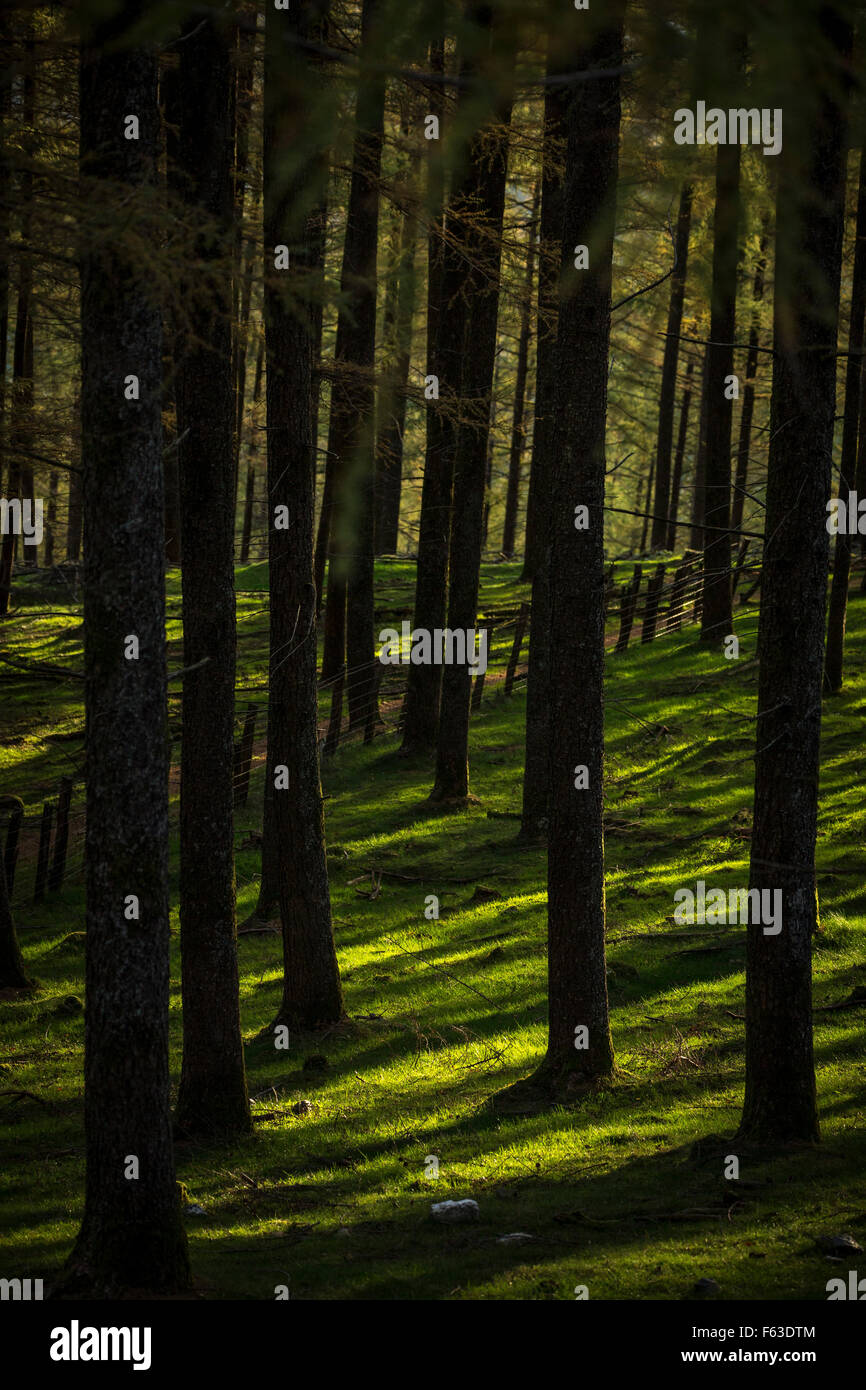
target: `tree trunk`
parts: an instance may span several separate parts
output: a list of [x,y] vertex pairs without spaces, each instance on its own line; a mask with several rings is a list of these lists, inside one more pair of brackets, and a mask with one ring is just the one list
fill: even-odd
[[[32,508],[35,498],[32,454],[35,443],[34,416],[34,320],[32,232],[34,204],[34,178],[32,168],[35,157],[33,130],[35,122],[35,54],[32,27],[25,40],[22,90],[23,162],[19,178],[19,196],[21,212],[21,241],[19,263],[16,327],[13,352],[13,379],[10,439],[12,454],[17,455],[22,503]],[[38,544],[22,537],[21,557],[24,568],[35,569],[38,563]]]
[[233,289],[233,377],[235,396],[235,422],[233,443],[234,517],[236,509],[245,404],[247,355],[253,273],[256,257],[254,240],[248,239],[244,253],[244,219],[247,191],[253,192],[250,168],[250,132],[254,94],[255,31],[239,26],[236,32],[233,56],[232,92],[234,235],[235,275]]
[[[0,989],[29,989],[34,983],[27,973],[17,937],[4,864],[0,861]],[[19,798],[8,795],[0,796],[0,809],[11,812],[23,810],[23,804]]]
[[830,490],[835,405],[836,347],[844,209],[844,178],[847,122],[839,91],[840,73],[850,61],[852,29],[833,5],[821,8],[822,47],[799,51],[798,71],[790,74],[789,102],[798,104],[798,121],[780,157],[776,220],[773,383],[762,592],[758,641],[759,669],[754,824],[751,846],[750,888],[782,891],[782,920],[779,934],[765,935],[761,924],[748,929],[746,996],[746,1087],[740,1136],[757,1142],[814,1141],[818,1136],[811,1016],[811,938],[816,927],[817,897],[814,864],[817,811],[824,629],[829,546],[826,503]]
[[[107,1298],[130,1292],[172,1293],[189,1287],[188,1255],[175,1178],[171,1135],[168,1057],[169,953],[168,854],[168,758],[164,596],[160,314],[147,269],[126,250],[118,225],[151,207],[158,161],[157,63],[154,50],[125,47],[116,20],[105,31],[95,27],[83,42],[80,75],[80,148],[82,164],[81,242],[82,456],[85,473],[86,576],[84,596],[87,752],[85,856],[87,904],[85,1048],[86,1197],[83,1223],[62,1284],[67,1292]],[[126,401],[122,381],[127,371],[140,379],[140,400]],[[139,114],[139,140],[123,139],[124,115]],[[123,21],[140,25],[148,7],[130,3]],[[124,657],[129,633],[139,638],[138,660]],[[88,2],[82,10],[85,22],[103,7]],[[110,208],[120,186],[126,187],[122,207]]]
[[[176,383],[177,349],[174,321],[177,314],[169,292],[163,308],[164,367],[162,412],[164,421],[173,419],[173,425],[164,426],[165,553],[166,561],[170,566],[179,566],[181,561],[180,468],[178,444]],[[160,73],[160,95],[165,133],[166,203],[169,210],[174,198],[180,196],[178,181],[178,146],[181,118],[181,102],[179,56],[176,45],[170,49]]]
[[250,1120],[239,1010],[233,845],[233,757],[235,650],[233,433],[235,401],[232,348],[232,136],[230,116],[231,66],[228,35],[218,26],[216,5],[212,15],[187,21],[179,46],[181,111],[177,174],[196,236],[195,255],[206,274],[183,284],[184,328],[176,336],[183,578],[184,665],[190,669],[184,678],[181,756],[180,897],[184,1047],[175,1123],[186,1134],[227,1136],[248,1132]]
[[704,540],[706,465],[708,418],[708,377],[709,346],[705,346],[701,380],[701,392],[692,497],[690,538],[689,545],[691,549],[703,550]]
[[534,270],[536,225],[539,201],[537,193],[534,197],[528,231],[525,291],[521,312],[509,461],[509,468],[502,548],[503,555],[509,559],[513,558],[519,498],[521,465],[525,439],[525,397],[530,335],[532,286]]
[[690,360],[687,365],[686,379],[681,406],[676,450],[669,505],[669,521],[667,535],[666,548],[671,551],[676,551],[678,547],[677,539],[680,492],[692,393],[691,385],[694,363]]
[[[492,387],[496,355],[502,229],[512,96],[510,86],[514,58],[502,21],[493,19],[490,8],[481,5],[470,14],[478,33],[478,56],[463,59],[461,101],[476,102],[478,82],[493,86],[497,94],[493,116],[470,140],[465,172],[455,179],[447,215],[449,245],[443,270],[443,303],[455,326],[440,334],[439,352],[444,381],[460,402],[461,416],[456,436],[447,628],[464,631],[475,628],[481,557]],[[468,744],[470,710],[471,672],[467,662],[444,665],[433,802],[465,803],[469,793]]]
[[[21,213],[21,243],[18,253],[18,276],[8,437],[9,467],[7,489],[7,498],[20,497],[23,505],[34,500],[33,473],[32,469],[34,385],[33,336],[33,277],[31,239],[33,195],[33,175],[28,163],[28,152],[34,112],[34,58],[32,38],[25,41],[24,72],[21,120],[25,129],[24,144],[24,165],[19,176],[19,202]],[[0,615],[7,613],[11,599],[11,581],[18,545],[18,535],[10,528],[0,542]],[[22,557],[28,568],[36,564],[36,546],[22,544]]]
[[[376,554],[394,554],[398,547],[407,389],[410,368],[416,283],[416,247],[418,220],[417,184],[420,153],[416,144],[412,149],[404,172],[403,189],[406,205],[402,212],[395,210],[389,285],[383,317],[382,344],[387,360],[380,389],[377,442]],[[410,136],[412,129],[411,119],[407,117],[403,125],[404,139]]]
[[[414,628],[431,632],[445,628],[453,471],[452,441],[454,421],[443,414],[443,404],[438,397],[427,400],[425,461],[422,486],[414,608]],[[438,392],[445,380],[439,348],[440,334],[448,332],[450,315],[442,301],[445,252],[443,220],[445,173],[442,152],[444,108],[443,87],[433,83],[429,93],[430,112],[440,121],[440,141],[433,141],[428,153],[427,310],[425,377],[435,377]],[[434,747],[438,722],[442,669],[438,664],[409,664],[403,711],[402,753],[426,752]],[[429,53],[430,70],[444,74],[444,39],[432,41]]]
[[[563,84],[549,83],[545,90],[544,130],[539,260],[536,392],[532,458],[529,488],[524,578],[529,567],[532,579],[532,594],[526,705],[526,741],[520,837],[530,840],[546,835],[548,827],[549,654],[550,512],[551,476],[555,426],[556,338],[559,275],[562,256],[562,184],[565,122],[568,104],[568,88]],[[549,51],[547,71],[549,78],[558,74],[557,58]]]
[[[370,674],[375,656],[373,597],[373,515],[375,426],[373,373],[375,360],[376,277],[380,171],[384,128],[385,79],[379,70],[364,70],[359,80],[356,113],[356,128],[341,277],[343,303],[338,318],[328,449],[334,465],[334,509],[331,517],[323,676],[333,677],[345,661],[350,728],[364,727],[377,700]],[[361,52],[367,53],[373,38],[378,0],[363,0],[361,23]],[[334,704],[343,704],[339,682],[334,688]]]
[[676,229],[674,254],[676,266],[672,279],[662,371],[656,453],[654,504],[649,509],[654,515],[651,536],[651,549],[660,549],[666,547],[671,481],[670,476],[676,382],[687,270],[693,191],[691,183],[685,183],[681,191]]
[[[10,497],[10,492],[4,492],[4,466],[6,455],[6,382],[8,347],[10,274],[9,236],[10,232],[10,212],[12,189],[12,170],[8,152],[8,125],[11,108],[11,81],[0,81],[0,494]],[[5,10],[0,13],[0,51],[4,56],[5,67],[11,62],[9,16]],[[2,606],[4,595],[0,592],[0,611],[6,611]]]
[[711,325],[707,369],[707,429],[704,534],[703,595],[701,641],[719,646],[733,630],[730,517],[731,497],[731,451],[733,408],[730,378],[733,373],[738,253],[740,146],[719,144],[716,157],[716,178]]
[[[852,505],[851,493],[855,492],[858,431],[862,374],[862,352],[866,309],[866,147],[863,147],[860,159],[848,348],[838,496],[846,502],[846,521]],[[836,534],[827,629],[827,641],[824,677],[825,694],[836,694],[842,689],[845,632],[852,545],[846,526]]]
[[[315,277],[320,253],[315,212],[299,215],[297,208],[309,207],[309,189],[327,173],[319,150],[309,137],[309,112],[315,98],[315,70],[302,46],[320,36],[324,5],[309,1],[285,16],[267,12],[266,26],[264,163],[265,191],[264,227],[270,576],[270,637],[269,768],[278,778],[269,789],[273,805],[284,959],[284,988],[277,1023],[303,1030],[326,1026],[343,1017],[342,996],[332,929],[317,742],[315,595],[312,579],[315,410],[313,367],[316,334],[313,308],[301,315],[286,295],[280,276]],[[287,180],[285,158],[300,142],[304,132],[309,153]],[[289,272],[273,270],[273,247],[281,243],[292,247]],[[286,46],[282,36],[288,24],[301,42]],[[288,526],[274,524],[280,507],[288,508]]]
[[[550,621],[549,687],[550,691],[548,905],[548,1052],[537,1079],[560,1095],[605,1077],[614,1069],[606,984],[603,806],[605,573],[604,554],[605,442],[613,246],[617,183],[624,3],[612,4],[607,23],[570,63],[571,71],[612,70],[612,74],[572,86],[566,122],[568,139],[563,201],[562,270],[557,351],[556,439],[551,510]],[[573,261],[575,244],[590,246],[589,268],[576,270]]]
[[753,287],[753,306],[747,353],[745,380],[738,441],[736,473],[731,512],[732,533],[738,532],[742,525],[748,475],[755,393],[755,382],[759,361],[759,327],[758,308],[763,298],[766,252],[768,237],[766,216],[763,225],[760,246]]

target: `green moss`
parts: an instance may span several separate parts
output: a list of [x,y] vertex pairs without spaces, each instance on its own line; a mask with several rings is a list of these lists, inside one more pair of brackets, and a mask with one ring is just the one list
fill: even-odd
[[[433,770],[422,758],[400,759],[394,735],[342,749],[324,768],[334,921],[349,1020],[321,1036],[291,1035],[287,1053],[266,1037],[282,1000],[280,936],[240,937],[242,1019],[253,1106],[256,1134],[230,1147],[178,1145],[178,1176],[208,1215],[187,1225],[193,1270],[207,1297],[271,1299],[279,1283],[303,1299],[572,1299],[575,1283],[587,1283],[591,1298],[680,1299],[704,1276],[718,1280],[722,1299],[824,1299],[827,1268],[820,1251],[803,1254],[811,1235],[846,1229],[866,1243],[862,1195],[866,1142],[862,1127],[863,1010],[820,1010],[866,985],[863,949],[866,901],[858,865],[866,826],[866,804],[852,789],[852,758],[859,757],[866,654],[866,603],[854,595],[849,610],[847,685],[825,708],[818,858],[823,925],[815,955],[815,1049],[822,1144],[774,1154],[742,1151],[739,1185],[723,1175],[743,1100],[743,950],[693,953],[707,939],[688,937],[671,921],[674,890],[704,877],[725,888],[747,884],[753,764],[756,610],[737,611],[742,657],[732,662],[700,647],[694,625],[609,661],[607,695],[607,895],[615,1076],[568,1105],[511,1115],[490,1111],[485,1102],[538,1068],[546,1050],[545,846],[517,844],[518,821],[486,814],[519,810],[523,751],[524,687],[507,700],[493,690],[472,726],[471,784],[481,803],[448,815],[427,804]],[[49,1277],[70,1253],[84,1200],[81,1018],[42,1018],[39,1004],[25,999],[0,1005],[5,1088],[31,1091],[54,1104],[7,1106],[0,1171],[0,1266]],[[80,686],[15,687],[16,737],[4,751],[8,785],[34,809],[68,762],[45,735],[82,724]],[[83,993],[83,957],[51,948],[82,925],[80,870],[38,909],[29,904],[33,865],[21,851],[17,915],[26,962],[53,999]],[[238,602],[243,683],[263,681],[267,658],[262,567]],[[10,627],[10,650],[36,656],[81,616],[68,615]],[[502,608],[526,595],[517,566],[485,566],[483,605]],[[451,1229],[426,1221],[431,1201],[468,1196],[481,1204],[478,1226]],[[411,607],[411,566],[383,567],[382,620]],[[260,850],[253,844],[237,853],[240,921],[256,906]],[[180,941],[172,939],[171,1025],[172,1075],[180,1076]],[[249,808],[237,815],[237,846],[260,826],[262,770],[256,762]],[[538,1237],[527,1245],[499,1246],[489,1238],[517,1230]],[[372,868],[385,871],[379,896],[362,898]],[[303,1060],[326,1056],[328,1067],[304,1073]],[[439,897],[439,919],[424,916],[429,894]],[[177,840],[170,859],[176,903]]]

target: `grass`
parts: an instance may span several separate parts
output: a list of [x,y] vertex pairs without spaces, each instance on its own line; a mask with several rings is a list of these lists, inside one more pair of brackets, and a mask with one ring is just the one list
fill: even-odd
[[[524,687],[507,699],[494,687],[472,724],[472,789],[480,801],[461,814],[436,814],[426,803],[432,771],[426,761],[398,758],[393,736],[343,748],[324,770],[335,930],[350,1022],[319,1037],[291,1037],[289,1052],[277,1052],[267,1032],[280,999],[280,938],[257,935],[240,938],[242,1019],[256,1123],[254,1138],[228,1149],[178,1146],[178,1176],[205,1215],[187,1217],[197,1287],[209,1299],[272,1299],[279,1284],[306,1299],[571,1299],[581,1283],[593,1299],[681,1299],[702,1276],[719,1282],[722,1299],[826,1299],[826,1280],[837,1273],[813,1245],[815,1235],[849,1231],[864,1243],[863,1008],[827,1009],[864,985],[862,853],[866,812],[858,792],[866,651],[866,599],[851,596],[845,692],[825,705],[818,862],[822,928],[815,949],[815,1048],[823,1143],[773,1154],[747,1151],[732,1143],[743,1095],[743,930],[720,927],[716,936],[688,936],[672,922],[674,890],[702,878],[723,888],[747,885],[756,691],[756,608],[738,609],[739,661],[700,649],[693,626],[609,659],[606,816],[610,997],[618,1070],[615,1081],[574,1108],[518,1116],[493,1113],[484,1102],[535,1067],[545,1049],[545,852],[515,843],[523,757]],[[75,871],[61,892],[16,912],[26,960],[41,986],[33,995],[0,1003],[3,1062],[0,1088],[39,1097],[2,1096],[0,1275],[50,1277],[68,1252],[80,1219],[83,1193],[83,1014],[63,1001],[83,997],[83,951],[84,901]],[[31,815],[78,758],[80,742],[49,738],[82,728],[81,684],[5,680],[13,734],[3,753],[4,789],[22,795]],[[66,666],[81,664],[80,609],[25,584],[23,608],[9,626],[7,653]],[[239,574],[240,682],[262,681],[266,664],[266,572],[252,565]],[[260,825],[261,771],[255,770],[250,804],[237,821],[238,919],[255,906],[259,863],[248,833]],[[411,609],[412,567],[388,561],[378,593],[383,625]],[[527,592],[516,566],[485,566],[482,608],[512,608]],[[464,1197],[479,1201],[480,1221],[451,1228],[430,1221],[430,1202]],[[171,993],[172,1069],[179,1075],[181,1038],[180,962],[175,909]],[[32,843],[26,842],[15,898],[27,897],[32,885]],[[371,869],[386,870],[378,898],[362,897]],[[172,640],[180,638],[175,576],[169,582]],[[725,1180],[729,1154],[740,1156],[740,1181]],[[518,1231],[533,1240],[500,1244],[498,1237]]]

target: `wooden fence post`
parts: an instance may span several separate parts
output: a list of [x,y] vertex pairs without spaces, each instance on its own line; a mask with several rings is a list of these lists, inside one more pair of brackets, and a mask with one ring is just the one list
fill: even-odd
[[255,703],[249,702],[247,708],[243,728],[236,752],[234,787],[234,806],[238,808],[245,807],[248,799],[251,767],[258,707]]
[[615,650],[616,654],[627,649],[631,633],[642,576],[642,568],[639,563],[635,568],[632,580],[621,588],[620,616],[620,630]]
[[511,695],[523,640],[529,614],[529,604],[525,602],[521,604],[519,615],[516,621],[514,640],[508,662],[505,681],[505,696]]
[[20,832],[24,810],[23,803],[19,798],[10,796],[3,798],[10,811],[7,829],[4,858],[4,870],[10,899],[13,891],[19,848]]
[[69,829],[69,816],[72,792],[72,780],[64,777],[61,782],[57,805],[57,815],[53,858],[48,880],[49,891],[55,892],[61,888],[64,878],[67,854]]
[[652,642],[655,638],[658,610],[665,575],[666,567],[663,563],[658,565],[655,574],[649,581],[641,633],[641,644]]
[[[470,706],[471,711],[474,712],[478,710],[480,706],[483,692],[485,673],[480,671],[476,677],[472,687]],[[488,625],[481,625],[479,632],[487,633],[487,643],[486,648],[488,655],[488,662],[490,655],[490,638],[494,629]]]
[[44,899],[48,869],[53,815],[53,806],[51,802],[46,801],[43,807],[34,893],[33,903],[39,903]]

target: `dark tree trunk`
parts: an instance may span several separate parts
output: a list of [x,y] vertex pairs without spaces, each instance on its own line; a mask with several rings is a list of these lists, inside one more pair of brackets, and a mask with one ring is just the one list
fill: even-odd
[[[302,316],[286,295],[281,275],[312,278],[316,274],[320,252],[315,213],[300,216],[296,208],[309,206],[308,191],[326,172],[321,155],[307,133],[308,158],[286,179],[285,162],[305,132],[315,86],[315,70],[301,45],[286,46],[281,37],[289,24],[301,41],[312,41],[320,34],[324,5],[307,2],[286,16],[267,12],[265,74],[264,215],[270,576],[270,628],[269,777],[285,768],[289,786],[272,783],[268,793],[272,800],[284,955],[284,989],[277,1022],[302,1031],[331,1024],[343,1016],[342,997],[332,929],[317,744],[315,597],[313,582],[313,465],[315,433],[313,362],[316,344],[315,313],[310,305]],[[273,246],[284,243],[292,248],[289,272],[273,270]],[[278,507],[288,507],[288,527],[274,527]]]
[[651,536],[651,548],[658,549],[666,547],[668,527],[667,523],[671,486],[671,457],[673,440],[675,393],[687,270],[693,192],[691,184],[686,183],[681,190],[676,228],[674,253],[676,266],[672,279],[662,371],[655,466],[655,491],[653,505],[648,508],[654,515]]
[[708,372],[709,349],[707,345],[704,354],[701,378],[701,391],[692,497],[690,542],[690,549],[703,550],[704,541],[706,465],[708,420]]
[[[377,701],[370,671],[375,657],[373,594],[373,512],[375,469],[374,381],[376,310],[376,278],[380,172],[384,125],[385,79],[379,70],[365,70],[359,79],[355,139],[341,278],[342,306],[338,318],[335,355],[336,373],[332,388],[328,454],[333,459],[335,508],[331,516],[323,676],[332,677],[345,662],[350,728],[364,727]],[[372,43],[378,0],[362,0],[361,48],[364,53]],[[339,682],[334,689],[334,719],[343,701]]]
[[[846,503],[846,522],[852,503],[851,493],[855,491],[857,454],[857,435],[860,416],[860,398],[863,366],[861,355],[864,338],[864,316],[866,312],[866,147],[861,152],[858,190],[848,347],[838,496]],[[839,530],[835,538],[833,568],[828,617],[824,688],[825,694],[837,694],[842,687],[847,604],[852,548],[852,539],[845,526]]]
[[[8,435],[9,468],[6,496],[10,498],[20,497],[23,504],[34,499],[33,475],[31,458],[33,447],[34,366],[33,355],[33,278],[31,240],[33,194],[33,176],[27,157],[34,112],[34,57],[32,40],[25,43],[23,94],[21,119],[25,129],[25,164],[19,176],[19,200],[21,211],[21,243],[18,253],[16,319],[13,343],[13,366]],[[0,614],[7,614],[11,598],[11,581],[18,545],[17,534],[10,529],[0,542]],[[36,546],[22,544],[22,557],[28,568],[36,564]]]
[[[604,542],[605,442],[613,244],[617,184],[624,3],[614,3],[607,24],[571,62],[573,70],[607,69],[617,73],[572,86],[566,123],[568,140],[563,200],[563,255],[557,355],[556,435],[551,511],[549,688],[550,692],[548,903],[548,1051],[539,1076],[559,1094],[607,1076],[614,1069],[606,984],[603,807],[604,704],[603,699],[605,605]],[[575,271],[572,256],[575,243],[590,246],[590,268]],[[580,528],[576,507],[588,508],[588,526]]]
[[[478,31],[475,54],[462,62],[462,101],[477,100],[476,83],[492,84],[499,95],[491,121],[471,136],[465,171],[455,179],[447,215],[449,240],[443,271],[443,306],[454,326],[439,332],[439,357],[445,385],[460,403],[461,416],[455,440],[452,523],[449,561],[450,579],[447,626],[451,631],[475,629],[482,545],[492,386],[496,355],[502,229],[511,109],[510,77],[514,59],[501,20],[494,20],[489,6],[474,7],[470,16]],[[436,777],[430,800],[464,803],[469,793],[468,745],[471,675],[468,663],[444,665],[437,746]]]
[[[539,260],[536,392],[532,458],[529,490],[524,578],[528,568],[533,579],[526,706],[526,743],[520,837],[532,840],[546,834],[548,826],[549,625],[550,542],[549,529],[555,423],[556,343],[559,274],[562,256],[562,181],[568,89],[564,84],[549,84],[545,90],[544,132]],[[548,77],[558,72],[556,55],[548,56]]]
[[256,257],[256,248],[252,239],[247,241],[245,255],[243,248],[244,219],[248,190],[252,192],[250,161],[250,132],[254,92],[255,31],[239,26],[236,32],[233,55],[232,116],[234,154],[233,165],[235,276],[233,290],[233,375],[235,395],[235,424],[233,444],[234,514],[236,507],[245,404],[249,326],[253,273]]
[[703,595],[701,641],[719,646],[733,629],[730,516],[731,498],[731,454],[733,407],[728,379],[733,374],[737,284],[740,162],[740,145],[719,145],[717,150],[711,321],[707,368],[707,433],[705,490]]
[[[6,456],[6,380],[8,348],[10,273],[9,243],[12,172],[7,146],[12,84],[8,77],[8,70],[11,64],[9,14],[3,10],[0,14],[0,51],[8,78],[0,83],[0,493],[8,498],[11,494],[4,492],[4,467]],[[0,611],[5,611],[1,604],[4,596],[0,593]]]
[[[87,903],[85,1050],[86,1197],[83,1223],[63,1281],[68,1291],[110,1298],[131,1290],[171,1293],[189,1285],[188,1255],[176,1184],[171,1140],[168,1053],[169,957],[168,848],[168,759],[163,552],[160,310],[147,269],[127,253],[117,225],[151,206],[158,159],[157,64],[153,50],[125,48],[117,20],[109,29],[90,32],[81,54],[80,101],[83,218],[81,233],[82,455],[85,473],[86,574],[84,599],[87,748],[85,856]],[[126,371],[140,378],[140,400],[126,401],[122,384]],[[123,139],[124,115],[139,113],[140,139]],[[121,16],[126,25],[140,24],[147,6],[130,3]],[[124,658],[129,633],[139,638],[139,659]],[[116,215],[109,205],[119,185],[128,190]],[[130,1155],[138,1161],[137,1177],[130,1177]],[[102,7],[85,5],[84,19]]]
[[[33,982],[27,973],[17,937],[8,888],[5,866],[0,861],[0,989],[26,989],[32,986]],[[6,795],[0,797],[0,810],[21,813],[24,805],[18,797]]]
[[737,454],[737,463],[731,513],[732,532],[737,533],[741,529],[748,476],[755,394],[755,382],[759,361],[759,306],[763,298],[767,240],[767,221],[765,217],[753,286],[753,306],[747,353],[744,390],[741,412]]
[[46,568],[50,568],[54,562],[54,553],[57,512],[57,504],[59,489],[59,474],[53,469],[49,476],[49,491],[44,530],[44,547],[43,562]]
[[[546,1067],[587,1080],[607,1075],[614,1065],[607,1004],[604,940],[603,747],[605,433],[613,244],[620,116],[619,76],[612,76],[574,87],[567,117],[568,141],[563,206],[563,287],[559,316],[556,412],[558,418],[551,513],[550,681],[548,921],[549,1031]],[[602,31],[578,62],[581,69],[618,69],[622,60],[622,3],[613,4],[611,28]],[[570,254],[573,243],[592,246],[590,270],[574,271]],[[575,504],[589,507],[589,528],[576,530]],[[588,768],[589,786],[582,791],[575,788],[577,764]],[[588,1027],[588,1048],[576,1048],[575,1028]]]
[[[240,557],[240,564],[249,563],[254,520],[255,508],[256,466],[258,451],[257,433],[254,429],[249,437],[247,481],[243,521]],[[264,349],[264,339],[262,336],[257,350],[253,394],[253,407],[259,403],[262,376]]]
[[[175,306],[167,294],[163,315],[164,363],[162,412],[164,421],[173,419],[173,425],[164,426],[165,554],[168,565],[179,566],[181,561],[180,471],[177,420],[176,377]],[[170,51],[160,75],[160,94],[165,134],[166,203],[170,209],[173,197],[181,196],[179,187],[178,146],[181,118],[181,103],[179,57],[175,46]]]
[[[560,87],[547,87],[545,91],[545,116],[542,185],[541,243],[539,250],[537,329],[536,338],[536,375],[532,448],[527,504],[524,562],[521,580],[534,580],[547,546],[545,522],[553,430],[555,426],[556,355],[558,289],[560,266],[560,199],[564,149],[561,125],[565,91]],[[553,57],[548,60],[549,71],[553,70]]]
[[799,53],[798,70],[790,75],[790,103],[798,105],[798,120],[781,153],[776,219],[773,383],[762,592],[758,643],[759,673],[754,821],[751,849],[750,888],[782,891],[782,932],[766,936],[760,923],[748,929],[746,996],[746,1088],[740,1136],[758,1142],[811,1141],[818,1137],[811,1012],[811,938],[816,927],[817,899],[814,865],[818,790],[824,627],[829,547],[826,504],[830,489],[835,406],[836,348],[843,225],[846,118],[838,92],[839,72],[851,59],[852,29],[833,5],[820,10],[823,46]]
[[531,321],[531,304],[535,254],[536,219],[539,199],[536,194],[533,200],[532,214],[529,225],[524,295],[521,311],[509,460],[509,469],[503,534],[502,553],[508,559],[513,559],[519,499],[521,466],[525,440],[525,400]]
[[669,507],[669,521],[666,544],[666,548],[671,551],[677,550],[678,516],[681,484],[692,393],[691,385],[694,363],[690,360],[687,365],[686,378],[680,412],[677,443],[674,464]]
[[81,546],[82,518],[82,489],[81,476],[78,472],[70,474],[67,524],[66,551],[66,559],[74,564],[80,560]]
[[[410,371],[416,284],[416,247],[418,220],[417,189],[419,150],[413,147],[405,172],[403,189],[406,206],[400,214],[395,209],[389,286],[384,310],[382,339],[387,361],[380,390],[377,443],[376,553],[393,555],[398,547],[408,377]],[[411,125],[407,120],[403,128],[404,139],[410,135]]]
[[[448,561],[451,519],[450,514],[453,471],[452,441],[455,422],[443,413],[443,399],[430,399],[426,408],[426,444],[420,515],[413,627],[431,632],[444,627],[447,607]],[[443,215],[445,175],[442,151],[444,108],[443,88],[435,83],[429,93],[430,113],[436,115],[440,123],[440,140],[432,143],[428,154],[427,313],[425,377],[435,376],[441,391],[444,375],[439,349],[440,334],[448,332],[450,316],[442,302],[445,249],[443,238]],[[405,754],[431,750],[435,744],[441,686],[442,666],[432,664],[409,664],[403,712],[403,737],[401,751]],[[444,40],[438,39],[430,45],[429,60],[431,71],[444,74]]]
[[[17,457],[22,502],[32,507],[35,499],[32,453],[36,444],[34,426],[34,321],[32,233],[34,202],[34,186],[33,165],[35,154],[33,131],[35,122],[35,56],[33,31],[29,28],[24,47],[21,120],[23,128],[22,146],[23,162],[19,179],[21,218],[16,326],[13,353],[13,382],[10,439],[12,454]],[[21,557],[24,568],[35,569],[38,563],[38,544],[22,537]]]
[[183,285],[185,330],[176,335],[183,577],[184,665],[193,668],[184,677],[181,758],[181,842],[180,903],[184,1047],[176,1116],[177,1127],[186,1134],[227,1136],[249,1131],[250,1120],[239,1009],[233,844],[233,755],[235,652],[233,432],[235,399],[232,348],[232,136],[230,116],[231,65],[228,35],[218,28],[215,14],[187,22],[179,47],[181,100],[178,175],[196,237],[195,256],[204,273]]

